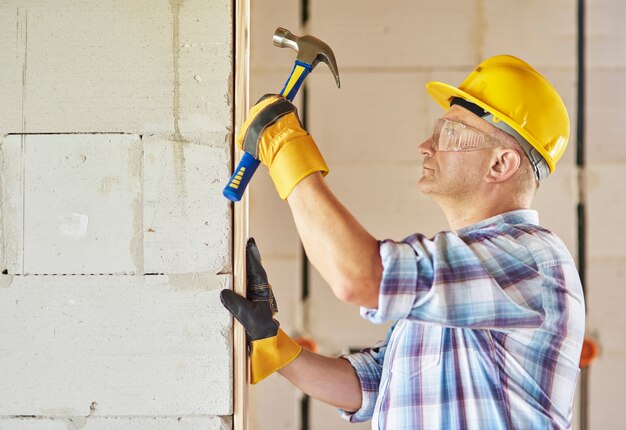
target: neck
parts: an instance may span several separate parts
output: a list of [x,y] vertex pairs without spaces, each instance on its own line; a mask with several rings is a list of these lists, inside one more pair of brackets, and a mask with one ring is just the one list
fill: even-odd
[[502,196],[492,196],[484,195],[477,197],[469,196],[465,199],[437,199],[437,203],[442,209],[447,219],[451,230],[455,231],[491,217],[510,211],[522,209],[528,209],[531,201],[527,201],[502,198]]

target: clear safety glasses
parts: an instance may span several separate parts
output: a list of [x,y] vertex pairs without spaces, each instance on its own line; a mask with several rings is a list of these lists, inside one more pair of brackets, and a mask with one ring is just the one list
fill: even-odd
[[441,118],[436,121],[432,137],[434,148],[438,151],[470,151],[496,147],[501,145],[498,139],[489,136],[480,131],[459,122],[449,120]]

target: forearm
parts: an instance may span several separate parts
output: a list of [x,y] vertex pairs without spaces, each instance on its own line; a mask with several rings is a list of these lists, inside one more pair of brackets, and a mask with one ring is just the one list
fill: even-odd
[[376,309],[378,302],[378,291],[382,273],[382,267],[377,240],[367,232],[344,206],[334,196],[319,173],[314,173],[302,180],[293,190],[288,199],[299,234],[309,259],[332,288],[336,296],[347,302]]
[[323,402],[347,411],[357,411],[361,406],[362,400],[360,382],[352,365],[346,359],[326,357],[303,349],[301,354],[294,360],[286,366],[279,370],[280,374],[308,395]]

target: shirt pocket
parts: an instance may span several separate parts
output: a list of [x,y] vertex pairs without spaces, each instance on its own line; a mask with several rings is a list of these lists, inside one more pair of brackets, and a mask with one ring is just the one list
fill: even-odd
[[403,332],[398,341],[393,360],[390,367],[392,373],[398,376],[406,378],[412,378],[422,374],[438,366],[441,361],[443,327],[434,325],[426,325],[422,323],[406,322]]

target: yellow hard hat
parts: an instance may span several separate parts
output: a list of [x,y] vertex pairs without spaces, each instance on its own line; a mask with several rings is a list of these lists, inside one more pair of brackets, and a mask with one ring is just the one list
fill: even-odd
[[467,107],[467,101],[471,105],[477,105],[481,111],[485,110],[483,117],[497,127],[511,134],[521,145],[530,159],[538,179],[543,179],[548,173],[553,172],[567,145],[570,127],[568,113],[562,100],[552,85],[538,72],[525,62],[515,57],[507,55],[498,55],[485,60],[472,72],[458,88],[441,82],[431,82],[425,85],[427,91],[443,108],[448,109],[454,100],[461,99],[461,106]]

